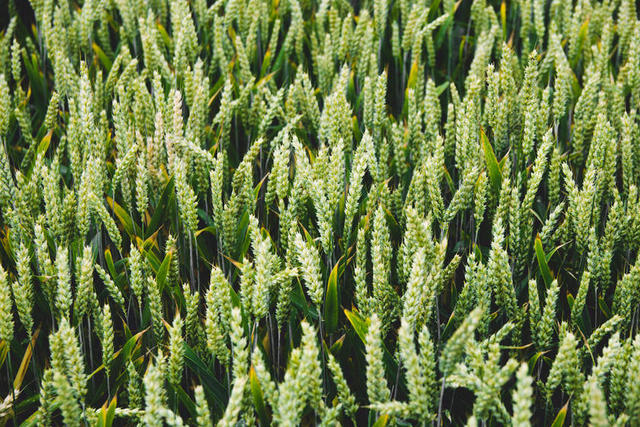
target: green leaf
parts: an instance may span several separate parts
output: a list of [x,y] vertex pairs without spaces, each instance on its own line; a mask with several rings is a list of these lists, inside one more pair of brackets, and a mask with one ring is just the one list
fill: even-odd
[[570,309],[572,310],[575,299],[571,293],[567,293],[567,302]]
[[2,367],[3,366],[7,356],[9,348],[9,344],[6,340],[2,340],[1,342],[0,340],[0,367]]
[[114,213],[129,236],[132,237],[138,236],[137,235],[136,227],[132,219],[125,209],[123,208],[114,200],[108,196],[106,198],[108,203],[112,209]]
[[502,175],[501,170],[490,142],[487,137],[483,129],[481,129],[480,135],[486,164],[491,186],[494,193],[497,193],[499,190],[501,185]]
[[114,279],[114,281],[117,276],[117,274],[110,249],[108,247],[104,252],[104,257],[107,268],[109,272]]
[[44,156],[50,144],[53,131],[51,130],[45,134],[38,145],[37,150],[36,152],[38,156]]
[[165,256],[157,272],[156,277],[156,282],[160,290],[163,290],[165,286],[165,282],[169,271],[172,259],[173,253],[170,251],[168,251]]
[[[354,329],[356,333],[364,344],[366,342],[369,323],[368,319],[364,319],[358,312],[344,309],[344,312]],[[394,376],[397,369],[397,363],[383,342],[382,344],[383,350],[383,359],[387,375],[390,377]],[[399,384],[401,390],[405,385]]]
[[564,423],[567,413],[568,405],[568,401],[558,413],[556,417],[551,426],[552,427],[561,427],[565,424]]
[[543,249],[541,240],[539,236],[536,236],[535,242],[534,246],[536,255],[538,262],[539,268],[547,289],[549,288],[554,279],[553,275],[548,265],[547,260],[545,253]]
[[318,314],[313,306],[308,304],[307,299],[305,298],[303,289],[301,284],[299,278],[293,282],[294,284],[291,295],[291,301],[294,306],[301,310],[305,317],[316,320],[318,318]]
[[263,59],[260,74],[261,79],[266,73],[270,66],[272,59],[273,55],[270,49],[266,49],[268,50],[266,51]]
[[195,404],[191,398],[180,385],[172,385],[171,387],[175,393],[175,396],[180,403],[181,403],[181,407],[187,408],[186,409],[189,414],[189,416],[195,418],[197,415],[196,408]]
[[127,341],[120,351],[116,352],[114,355],[114,359],[117,357],[121,357],[123,361],[127,361],[131,356],[133,354],[133,350],[140,344],[140,340],[144,334],[149,329],[145,329],[137,333],[127,340]]
[[448,336],[452,331],[458,323],[455,321],[454,316],[455,312],[452,312],[443,330],[443,336]]
[[603,298],[601,294],[599,297],[598,295],[598,305],[600,309],[604,314],[606,318],[610,318],[611,316],[611,311],[607,304]]
[[449,87],[450,83],[451,82],[447,81],[441,84],[436,87],[436,92],[437,96],[439,96]]
[[16,374],[13,382],[13,386],[14,390],[21,390],[22,384],[28,369],[31,359],[36,340],[40,331],[39,327],[33,334],[30,342],[25,351],[21,362],[18,370]]
[[[582,51],[585,40],[588,34],[588,29],[590,18],[587,18],[581,25],[578,32],[578,36],[573,44],[575,43],[578,52]],[[572,69],[576,67],[577,63],[581,58],[581,55],[576,55],[573,59],[570,64]]]
[[208,233],[215,237],[216,237],[216,230],[214,226],[208,226],[196,231],[195,234],[196,237],[200,236],[203,233]]
[[[105,402],[101,409],[100,415],[98,419],[98,426],[107,427],[111,427],[115,418],[115,413],[117,405],[117,398],[115,395],[110,402],[105,401]],[[107,407],[107,402],[109,404]]]
[[143,244],[143,250],[142,248],[141,252],[148,261],[150,265],[152,270],[157,274],[157,272],[161,265],[160,259],[151,251],[145,249]]
[[389,419],[389,415],[387,414],[383,414],[385,415],[381,415],[373,425],[373,427],[385,427],[388,423]]
[[416,87],[415,86],[416,82],[418,78],[418,68],[419,70],[418,63],[414,61],[411,67],[409,75],[407,82],[407,89]]
[[112,64],[112,62],[105,53],[100,46],[99,46],[94,42],[93,44],[92,42],[92,47],[98,58],[104,70],[111,70]]
[[157,28],[160,34],[164,44],[167,47],[172,45],[172,40],[164,26],[159,22],[157,22]]
[[[138,351],[141,347],[142,336],[149,330],[147,328],[130,337],[126,342],[121,349],[116,352],[112,360],[112,372],[125,374],[126,370],[126,365],[129,360],[134,360]],[[94,375],[100,369],[100,367],[91,374]]]
[[325,324],[327,333],[332,333],[336,330],[338,322],[338,305],[339,307],[337,285],[338,279],[338,268],[340,264],[339,260],[333,268],[330,274],[327,284],[327,289],[325,299],[324,310]]
[[174,181],[173,175],[170,180],[166,184],[161,196],[155,208],[154,213],[148,226],[146,232],[148,237],[149,236],[156,232],[161,225],[163,224],[168,212],[168,206],[172,197],[174,197],[175,192]]
[[538,360],[544,355],[544,352],[539,351],[533,355],[529,360],[528,362],[529,372],[533,372],[534,369],[537,364]]
[[[445,40],[445,36],[446,37],[450,35],[450,28],[454,21],[455,12],[463,0],[459,0],[453,4],[451,8],[448,12],[448,16],[445,21],[438,29],[438,31],[434,41],[436,49],[440,48]],[[460,67],[460,64],[457,66]]]
[[342,350],[346,336],[346,334],[345,334],[340,337],[340,338],[336,340],[330,348],[329,350],[331,354],[336,355]]
[[503,40],[506,40],[507,36],[507,25],[506,8],[506,4],[504,0],[503,0],[501,4],[500,11],[501,22],[502,32],[502,36]]
[[279,49],[278,52],[275,62],[272,69],[271,68],[271,72],[275,73],[280,70],[280,68],[284,65],[282,64],[286,61],[285,56],[285,49]]
[[217,379],[215,375],[192,349],[185,342],[184,346],[185,352],[185,364],[198,376],[207,396],[211,398],[216,407],[221,413],[225,409],[228,399],[227,390]]
[[345,316],[347,317],[357,335],[359,336],[363,343],[366,342],[366,337],[368,330],[368,324],[366,320],[357,312],[344,309]]
[[252,365],[249,375],[250,384],[250,388],[255,409],[260,419],[260,424],[265,426],[269,424],[264,401],[263,393],[258,379],[255,370]]
[[97,419],[95,426],[98,427],[105,427],[106,423],[106,406],[107,402],[105,402],[105,403],[98,414]]
[[117,398],[118,397],[114,396],[109,405],[109,406],[106,418],[106,425],[107,427],[111,427],[115,418],[115,414],[117,405]]
[[442,0],[432,0],[432,1],[429,8],[428,21],[432,21],[438,16],[439,12],[439,8],[441,1]]
[[29,56],[26,50],[22,50],[22,56],[23,62],[29,81],[29,90],[33,90],[34,99],[36,105],[39,104],[44,108],[46,108],[47,100],[46,93],[47,83],[38,63],[38,59],[34,53]]

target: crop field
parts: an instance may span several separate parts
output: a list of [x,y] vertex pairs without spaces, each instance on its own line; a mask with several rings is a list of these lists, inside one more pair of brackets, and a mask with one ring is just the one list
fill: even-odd
[[0,2],[0,426],[389,426],[640,426],[640,21],[635,0],[7,0]]

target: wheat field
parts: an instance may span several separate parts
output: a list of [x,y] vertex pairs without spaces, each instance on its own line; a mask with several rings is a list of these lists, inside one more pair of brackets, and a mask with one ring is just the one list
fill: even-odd
[[0,425],[49,426],[269,426],[545,425],[640,426],[640,22],[635,0],[6,0],[0,10]]

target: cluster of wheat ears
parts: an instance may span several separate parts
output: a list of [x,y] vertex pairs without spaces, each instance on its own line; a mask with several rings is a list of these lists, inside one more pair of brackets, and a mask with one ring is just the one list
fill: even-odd
[[9,0],[0,5],[0,370],[0,425],[214,425],[436,425],[640,425],[640,21],[635,0],[364,0]]

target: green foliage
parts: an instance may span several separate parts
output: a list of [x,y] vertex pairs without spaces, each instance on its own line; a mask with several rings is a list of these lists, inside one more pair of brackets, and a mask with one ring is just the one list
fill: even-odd
[[8,0],[0,4],[0,369],[0,425],[354,425],[564,425],[636,425],[640,415],[640,256],[640,21],[635,0],[404,1],[194,0]]

